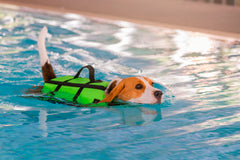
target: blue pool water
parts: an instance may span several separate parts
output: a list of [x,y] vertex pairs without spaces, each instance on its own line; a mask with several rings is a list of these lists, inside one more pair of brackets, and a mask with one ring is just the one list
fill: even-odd
[[[162,28],[143,26],[121,21],[109,21],[100,19],[88,18],[73,14],[44,13],[23,9],[0,8],[0,130],[0,159],[112,159],[130,159],[179,160],[184,159],[197,160],[240,159],[240,93],[240,42],[234,39],[218,37],[192,32]],[[37,95],[25,95],[23,91],[35,85],[43,85],[37,48],[37,36],[44,25],[48,26],[49,32],[46,44],[50,59],[58,75],[74,75],[78,69],[87,64],[93,65],[96,69],[96,79],[110,80],[116,77],[138,76],[140,75],[149,77],[157,82],[156,86],[164,91],[163,105],[127,105],[104,108],[98,108],[76,107],[65,104],[56,104],[38,99]]]

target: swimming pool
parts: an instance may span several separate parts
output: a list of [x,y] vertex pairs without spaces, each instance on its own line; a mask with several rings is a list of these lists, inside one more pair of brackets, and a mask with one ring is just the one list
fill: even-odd
[[[74,14],[41,13],[36,11],[0,8],[0,97],[0,155],[1,159],[136,159],[178,159],[238,159],[240,150],[240,97],[239,93],[240,89],[240,44],[238,40],[192,32],[139,25],[122,21],[111,21],[93,18],[88,18]],[[23,91],[35,85],[43,85],[36,42],[39,32],[44,25],[48,27],[49,33],[46,46],[52,63],[55,68],[57,75],[74,75],[78,69],[87,64],[93,65],[96,69],[96,79],[110,80],[116,77],[125,77],[135,75],[143,75],[151,78],[158,83],[157,87],[164,91],[164,102],[160,105],[128,105],[100,108],[73,107],[65,104],[53,103],[26,96]]]

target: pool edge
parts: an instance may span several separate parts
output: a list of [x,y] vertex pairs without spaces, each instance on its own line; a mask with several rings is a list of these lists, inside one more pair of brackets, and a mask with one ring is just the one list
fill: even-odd
[[[11,1],[0,0],[0,3],[3,8],[17,8],[23,10],[30,10],[42,12],[55,13],[60,13],[58,14],[65,13],[72,13],[82,15],[88,17],[95,18],[99,18],[109,20],[122,21],[126,21],[142,25],[159,27],[163,28],[176,29],[194,32],[203,33],[208,34],[215,37],[221,37],[232,38],[238,40],[240,40],[240,33],[215,30],[198,27],[171,24],[155,21],[145,20],[147,19],[128,18],[123,16],[109,15],[104,14],[100,13],[81,11],[77,10],[73,10],[65,8],[59,8],[50,6],[46,6],[39,4],[34,4],[19,2],[14,2],[10,0]],[[239,12],[240,14],[240,10],[239,8]]]

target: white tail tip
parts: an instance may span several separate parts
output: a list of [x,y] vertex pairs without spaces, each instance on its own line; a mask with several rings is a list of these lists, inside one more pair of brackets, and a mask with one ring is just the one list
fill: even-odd
[[45,41],[48,30],[46,26],[44,26],[40,33],[38,40],[38,45],[40,58],[41,66],[43,66],[46,62],[50,63],[49,60],[46,49],[45,45]]

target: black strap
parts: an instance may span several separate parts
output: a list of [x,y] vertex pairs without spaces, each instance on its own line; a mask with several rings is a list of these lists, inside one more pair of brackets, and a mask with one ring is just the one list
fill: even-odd
[[75,87],[91,88],[95,89],[104,90],[106,89],[106,87],[98,85],[86,84],[79,84],[75,83],[65,82],[53,81],[51,80],[45,83],[57,84],[55,85],[61,85]]
[[94,99],[92,103],[97,103],[101,101],[97,99]]
[[[73,77],[75,78],[72,78],[63,82],[55,81],[52,80],[45,82],[48,83],[54,84],[58,85],[54,91],[51,93],[53,94],[58,91],[61,87],[62,86],[66,86],[79,87],[78,91],[77,92],[73,98],[73,100],[75,103],[77,99],[81,93],[84,88],[90,88],[102,90],[104,91],[106,88],[107,87],[96,85],[92,85],[89,83],[98,82],[103,82],[100,80],[95,80],[94,72],[95,72],[94,68],[90,65],[88,65],[83,67],[77,72],[77,74]],[[70,83],[69,81],[73,79],[78,78],[84,68],[87,68],[89,71],[89,79],[91,81],[85,84]],[[100,101],[95,99],[93,103],[96,103]]]
[[86,68],[89,70],[89,76],[90,82],[95,82],[95,77],[94,72],[95,72],[94,68],[90,65],[88,65],[83,67],[77,72],[77,73],[74,77],[74,78],[78,78],[83,69]]
[[[67,82],[73,79],[78,78],[81,72],[84,68],[87,68],[89,71],[89,76],[90,82],[95,82],[94,73],[94,69],[91,65],[87,65],[87,66],[82,67],[77,73],[74,77],[74,78],[69,79],[63,82]],[[56,92],[60,89],[63,84],[58,84],[58,85],[52,93],[53,95],[55,91]],[[49,83],[49,82],[50,81],[46,82]]]
[[[53,92],[56,92],[61,88],[62,84],[59,84],[55,89]],[[67,82],[73,79],[72,77],[71,79],[69,79],[63,82]],[[49,83],[48,81],[47,83]]]
[[[73,98],[73,102],[76,102],[77,99],[81,93],[84,88],[85,87],[80,87],[77,92]],[[87,83],[85,84],[87,84],[91,83],[89,82]]]

